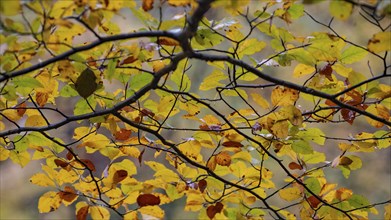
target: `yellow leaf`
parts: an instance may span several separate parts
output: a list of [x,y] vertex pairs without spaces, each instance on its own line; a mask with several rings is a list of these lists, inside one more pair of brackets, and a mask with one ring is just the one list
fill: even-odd
[[129,212],[124,215],[124,220],[133,220],[138,219],[137,212],[135,211],[131,211],[133,212]]
[[299,188],[295,187],[291,187],[289,188],[285,188],[280,190],[279,192],[279,196],[283,199],[287,201],[292,201],[302,197],[302,194]]
[[262,50],[266,45],[266,43],[262,41],[258,41],[257,39],[253,38],[252,39],[248,39],[239,44],[239,46],[236,52],[237,52],[238,56],[240,59],[245,55],[252,55]]
[[264,109],[268,109],[270,107],[269,102],[265,99],[260,94],[254,93],[252,93],[250,94],[252,98],[255,102],[256,103]]
[[58,193],[56,192],[51,191],[47,192],[40,197],[38,203],[38,208],[40,213],[46,213],[51,212],[56,210],[60,207],[61,203],[61,199]]
[[3,161],[8,159],[10,154],[10,152],[7,148],[6,150],[3,146],[0,146],[0,161]]
[[209,75],[205,78],[204,79],[199,88],[200,90],[204,91],[208,90],[221,86],[223,86],[223,84],[218,81],[226,79],[228,78],[223,72],[216,70]]
[[120,162],[114,163],[113,163],[110,168],[110,173],[115,173],[115,171],[122,170],[128,171],[127,172],[128,177],[129,176],[133,175],[137,173],[137,169],[133,162],[132,161],[128,159],[125,159]]
[[293,72],[293,76],[296,78],[310,74],[316,71],[316,69],[312,66],[307,65],[305,64],[299,63],[295,68]]
[[30,179],[30,182],[36,185],[41,186],[45,186],[43,187],[50,186],[55,186],[55,184],[52,179],[51,179],[46,175],[42,173],[36,173],[38,174],[34,174]]
[[386,204],[384,208],[385,210],[384,215],[384,219],[389,219],[387,220],[391,219],[391,204],[387,204],[387,206]]
[[336,73],[344,77],[348,77],[349,75],[353,70],[352,68],[345,67],[345,66],[339,63],[337,63],[333,65],[332,68]]
[[[165,214],[163,210],[158,206],[154,205],[156,206],[145,206],[141,207],[138,211],[143,215],[143,219],[151,219],[150,215],[151,216],[159,219],[163,219]],[[154,219],[153,217],[152,219]]]
[[345,20],[348,19],[352,12],[353,8],[353,4],[348,2],[337,0],[332,0],[330,3],[329,7],[330,13],[333,16],[341,20]]
[[105,207],[99,206],[91,206],[93,207],[89,207],[89,212],[93,220],[100,220],[98,219],[105,220],[110,219],[110,213]]
[[124,146],[120,148],[120,151],[124,154],[130,156],[134,158],[138,158],[140,155],[140,150],[138,148],[131,146]]
[[391,49],[391,32],[380,32],[378,33],[377,33],[369,40],[368,45],[368,49],[373,52],[376,53],[387,51],[390,51]]
[[13,121],[18,121],[21,117],[18,113],[16,109],[6,109],[2,111],[2,114],[10,120]]
[[194,1],[190,0],[168,0],[168,2],[170,5],[177,6],[185,6],[189,5]]
[[9,156],[11,160],[15,163],[20,165],[22,167],[26,166],[30,161],[30,156],[29,152],[25,151],[21,152],[15,151],[17,150],[13,150],[11,151]]
[[201,150],[201,144],[196,140],[192,140],[183,143],[178,146],[178,147],[181,151],[183,153],[187,156],[197,161],[202,161],[202,155],[200,154]]
[[32,115],[28,117],[25,123],[25,126],[28,127],[39,127],[46,126],[47,124],[44,118],[40,115]]
[[288,88],[281,86],[279,86],[272,90],[271,98],[272,104],[275,106],[284,106],[293,105],[295,101],[299,98],[299,94],[296,90]]
[[202,194],[201,193],[191,192],[193,193],[188,193],[186,201],[185,210],[186,211],[191,211],[193,212],[201,210],[203,207],[204,198]]
[[21,13],[21,5],[19,0],[13,0],[9,1],[1,1],[0,7],[0,11],[3,16],[12,16],[17,15]]
[[[384,106],[380,104],[373,104],[375,105],[370,105],[366,110],[367,112],[384,119],[387,121],[389,120],[390,116],[389,110]],[[372,119],[368,117],[366,117],[367,122],[374,127],[379,128],[383,126],[384,124],[378,121]]]

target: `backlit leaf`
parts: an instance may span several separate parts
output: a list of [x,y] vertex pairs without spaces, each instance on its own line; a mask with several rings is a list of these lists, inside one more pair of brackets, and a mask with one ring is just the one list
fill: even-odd
[[341,20],[345,20],[348,19],[352,12],[353,6],[354,5],[348,2],[336,0],[331,0],[330,3],[329,7],[330,13],[331,15]]
[[391,32],[380,32],[373,35],[373,36],[368,42],[368,49],[373,52],[376,53],[387,51],[390,51],[391,49]]
[[350,47],[342,52],[340,60],[343,64],[349,64],[360,61],[361,60],[366,57],[366,56],[368,53],[367,51],[361,48],[354,46],[350,46]]
[[207,90],[213,89],[219,86],[223,86],[223,84],[218,81],[220,81],[226,79],[227,79],[227,77],[223,72],[219,71],[215,70],[217,71],[214,71],[204,79],[199,88],[199,89],[204,91]]
[[89,212],[93,220],[105,220],[110,219],[110,213],[107,209],[107,208],[100,206],[90,206],[89,208]]
[[61,199],[59,194],[56,192],[50,191],[45,193],[39,198],[38,203],[38,209],[40,213],[46,213],[51,212],[56,210],[60,207],[61,203]]
[[30,182],[36,185],[47,187],[45,186],[55,186],[55,184],[52,179],[51,179],[46,175],[42,173],[39,173],[35,174],[30,178]]
[[293,76],[297,78],[300,77],[313,73],[316,69],[312,66],[307,65],[305,64],[299,63],[295,68],[293,72]]
[[302,197],[302,193],[299,188],[295,187],[290,187],[288,188],[280,189],[278,193],[281,198],[287,201],[293,201]]

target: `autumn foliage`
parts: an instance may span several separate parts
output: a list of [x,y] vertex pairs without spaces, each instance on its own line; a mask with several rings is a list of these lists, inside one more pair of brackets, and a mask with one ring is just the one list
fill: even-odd
[[[162,219],[167,218],[232,219],[365,219],[391,219],[390,190],[387,199],[373,201],[364,193],[349,187],[351,174],[360,171],[379,155],[390,153],[391,134],[390,110],[391,106],[390,67],[391,34],[390,29],[391,4],[375,0],[286,1],[186,0],[117,0],[19,1],[1,1],[0,66],[0,162],[10,161],[23,167],[30,166],[32,160],[40,160],[41,166],[30,179],[31,183],[45,188],[46,192],[39,197],[37,204],[39,213],[54,212],[62,206],[72,206],[76,219]],[[356,34],[337,26],[359,22],[366,30]],[[303,23],[312,27],[302,31]],[[316,12],[326,9],[321,18]]]

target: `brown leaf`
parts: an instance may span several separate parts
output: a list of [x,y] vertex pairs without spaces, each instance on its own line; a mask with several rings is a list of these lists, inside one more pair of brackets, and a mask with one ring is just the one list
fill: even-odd
[[124,141],[128,139],[129,139],[130,136],[132,132],[130,131],[132,130],[126,130],[128,129],[121,128],[119,132],[118,130],[114,135],[115,139],[120,141]]
[[311,196],[307,198],[308,203],[309,203],[312,208],[317,208],[318,206],[321,202],[321,201],[314,196]]
[[113,184],[116,184],[120,182],[125,179],[128,175],[128,172],[125,170],[118,170],[114,173],[113,180]]
[[341,114],[344,120],[350,124],[353,124],[354,119],[355,121],[356,114],[355,112],[345,108],[344,108],[342,109],[341,110]]
[[220,202],[218,202],[214,205],[212,205],[207,208],[207,214],[210,219],[213,219],[216,214],[221,212],[223,208],[224,205]]
[[66,155],[66,157],[68,160],[72,160],[73,159],[73,155],[69,150]]
[[64,160],[56,159],[55,158],[54,162],[57,166],[58,167],[66,168],[68,166],[68,162],[62,161]]
[[226,147],[230,147],[239,148],[243,147],[243,146],[240,142],[232,141],[226,141],[228,142],[224,142],[222,145]]
[[92,171],[96,171],[95,166],[91,160],[87,159],[80,159],[80,160],[86,167],[87,168]]
[[138,155],[138,160],[141,167],[142,162],[142,158],[145,151],[145,147],[140,153],[139,157]]
[[77,220],[86,220],[87,218],[89,207],[90,206],[85,206],[81,208],[77,211],[76,216]]
[[302,170],[303,168],[301,165],[295,162],[290,162],[292,163],[289,163],[288,167],[292,170],[297,170],[295,169],[299,170]]
[[343,166],[347,166],[351,164],[351,163],[354,161],[349,158],[344,156],[341,158],[340,157],[339,165]]
[[159,205],[160,203],[160,197],[156,196],[152,194],[142,194],[137,197],[137,202],[140,207],[147,206]]
[[142,7],[144,11],[148,11],[154,8],[153,7],[154,0],[143,0],[142,3]]
[[129,64],[134,62],[138,59],[132,55],[128,57],[123,60],[120,64],[120,65]]
[[320,75],[324,75],[328,80],[333,81],[332,74],[333,71],[332,66],[333,65],[329,64],[327,65],[322,69],[320,71]]
[[198,186],[201,193],[202,192],[203,193],[207,186],[207,183],[205,179],[203,179],[198,182]]
[[231,163],[231,156],[226,152],[219,152],[221,153],[217,154],[215,159],[217,164],[221,165],[222,166],[229,166]]
[[69,186],[65,186],[64,190],[59,193],[61,199],[67,201],[67,202],[71,202],[75,200],[78,196],[76,193],[76,192],[73,188]]
[[17,114],[21,117],[23,116],[27,109],[24,109],[27,107],[26,102],[23,102],[17,106]]
[[147,116],[154,117],[155,115],[153,112],[147,109],[142,109],[140,113],[140,114],[142,117]]

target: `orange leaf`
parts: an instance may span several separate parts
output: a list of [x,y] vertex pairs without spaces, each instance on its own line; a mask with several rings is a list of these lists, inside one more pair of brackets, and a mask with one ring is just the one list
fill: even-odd
[[153,7],[154,0],[143,0],[142,3],[142,7],[144,11],[148,11],[154,8]]
[[121,128],[119,132],[118,130],[114,135],[116,140],[123,141],[128,140],[132,132],[130,131],[132,130],[126,130],[128,129]]
[[291,170],[296,170],[294,169],[300,170],[304,169],[303,168],[301,165],[295,162],[290,162],[292,163],[288,163],[290,164],[288,165]]
[[47,102],[49,97],[48,93],[38,92],[37,92],[35,97],[36,99],[37,104],[41,107],[43,107]]
[[216,167],[216,157],[214,156],[212,156],[209,161],[208,161],[206,166],[212,171],[214,171]]
[[220,153],[216,155],[215,159],[217,164],[221,165],[222,166],[229,166],[231,163],[231,156],[226,152],[220,152]]
[[173,39],[165,37],[160,37],[158,40],[158,44],[162,45],[171,46],[176,46],[180,45],[179,42]]
[[142,194],[137,197],[137,202],[140,207],[147,206],[159,205],[160,203],[160,197],[156,196],[152,194]]
[[26,111],[25,107],[26,108],[27,107],[26,102],[24,102],[20,104],[17,106],[17,114],[21,117],[23,116]]

